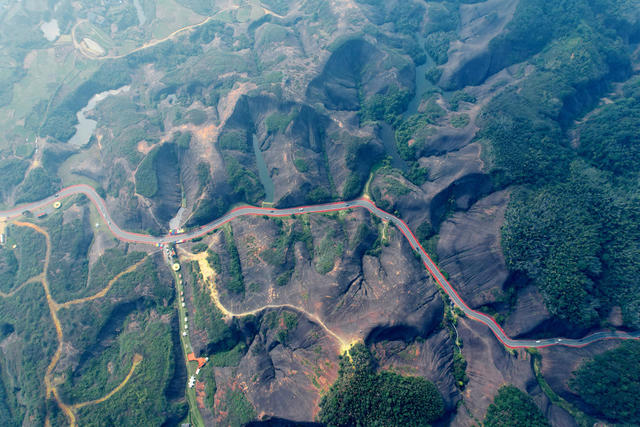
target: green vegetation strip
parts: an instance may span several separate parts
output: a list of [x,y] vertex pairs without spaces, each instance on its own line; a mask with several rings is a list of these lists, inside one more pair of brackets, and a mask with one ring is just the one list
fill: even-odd
[[[176,299],[176,303],[178,308],[180,329],[179,330],[183,349],[185,363],[187,364],[187,376],[189,377],[195,374],[195,365],[188,361],[187,360],[187,356],[191,351],[192,348],[188,332],[185,337],[181,332],[185,330],[184,319],[187,318],[187,311],[185,307],[183,307],[179,299]],[[195,427],[204,427],[205,424],[197,405],[197,400],[194,388],[187,388],[186,395],[189,407],[189,418]],[[179,273],[173,271],[174,280],[177,285],[178,294],[184,294],[184,284]]]
[[636,341],[628,341],[616,348],[599,355],[586,362],[574,373],[574,377],[569,382],[570,387],[578,393],[583,400],[596,409],[608,419],[622,423],[636,425],[640,424],[640,343]]
[[595,420],[578,409],[573,405],[558,395],[549,385],[543,376],[541,368],[542,356],[534,349],[529,349],[528,351],[532,356],[534,371],[538,383],[543,391],[551,401],[554,404],[562,408],[571,414],[578,424],[583,427],[590,427],[595,424]]

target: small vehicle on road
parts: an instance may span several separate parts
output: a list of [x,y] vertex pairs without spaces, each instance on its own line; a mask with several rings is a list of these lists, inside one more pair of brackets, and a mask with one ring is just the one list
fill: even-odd
[[301,212],[303,211],[303,208],[299,208],[298,211]]

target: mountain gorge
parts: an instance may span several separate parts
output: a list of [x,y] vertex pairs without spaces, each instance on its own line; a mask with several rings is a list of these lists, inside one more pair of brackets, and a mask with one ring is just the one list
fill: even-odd
[[[2,219],[3,243],[0,249],[0,417],[9,425],[123,424],[198,425],[373,425],[402,415],[381,411],[378,398],[397,403],[419,425],[495,425],[495,412],[513,403],[512,426],[532,418],[556,426],[640,422],[633,411],[613,411],[602,403],[586,378],[621,375],[626,345],[612,339],[584,347],[508,348],[485,326],[455,305],[420,260],[415,248],[393,221],[360,208],[285,216],[276,210],[365,198],[404,221],[470,310],[490,314],[509,337],[520,339],[580,338],[595,332],[638,330],[640,299],[640,153],[637,134],[640,103],[640,5],[634,0],[449,0],[445,1],[315,0],[173,0],[165,4],[144,0],[125,4],[42,0],[4,5],[0,13],[5,64],[0,70],[4,96],[1,102],[0,172],[2,209],[46,198],[73,184],[90,184],[105,202],[110,221],[84,196],[69,197],[57,208],[25,208],[19,223]],[[160,247],[115,239],[112,222],[124,230],[156,236],[195,231],[244,205],[264,207],[264,215],[240,216],[194,239]],[[12,31],[54,21],[60,30],[55,42]],[[424,386],[434,411],[424,415],[404,398]],[[87,140],[76,144],[75,133],[93,119]],[[632,407],[635,400],[620,392],[620,407]],[[25,317],[15,309],[19,304],[29,308]],[[359,421],[335,415],[349,412]],[[193,374],[195,387],[183,386]]]

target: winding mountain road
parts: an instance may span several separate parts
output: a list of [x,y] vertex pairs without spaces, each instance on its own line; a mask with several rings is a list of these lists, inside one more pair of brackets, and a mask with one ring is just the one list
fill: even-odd
[[0,211],[0,218],[11,219],[18,217],[25,211],[43,208],[66,197],[82,194],[90,199],[114,236],[119,239],[127,242],[153,245],[184,242],[202,236],[236,218],[252,215],[265,215],[273,217],[326,212],[363,208],[383,220],[392,222],[403,234],[411,246],[419,255],[425,267],[450,298],[453,304],[461,309],[466,316],[487,326],[504,345],[510,348],[539,348],[557,345],[573,347],[582,347],[599,340],[608,339],[640,339],[640,331],[631,333],[620,331],[600,331],[579,339],[561,338],[548,338],[536,340],[528,339],[519,340],[510,338],[492,317],[474,310],[467,306],[431,259],[404,221],[380,209],[370,200],[364,199],[281,209],[246,206],[235,208],[222,217],[190,232],[159,237],[135,233],[123,230],[113,222],[104,201],[91,186],[80,184],[64,188],[54,195],[39,201],[23,205],[4,211]]

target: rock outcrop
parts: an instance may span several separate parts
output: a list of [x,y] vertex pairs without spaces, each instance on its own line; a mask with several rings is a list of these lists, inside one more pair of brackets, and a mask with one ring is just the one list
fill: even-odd
[[495,302],[500,295],[504,284],[509,276],[500,245],[500,230],[509,196],[508,191],[500,191],[486,197],[475,204],[467,211],[457,213],[443,223],[440,229],[440,236],[438,244],[438,252],[441,268],[449,274],[450,281],[460,295],[470,307],[476,308],[483,305]]

